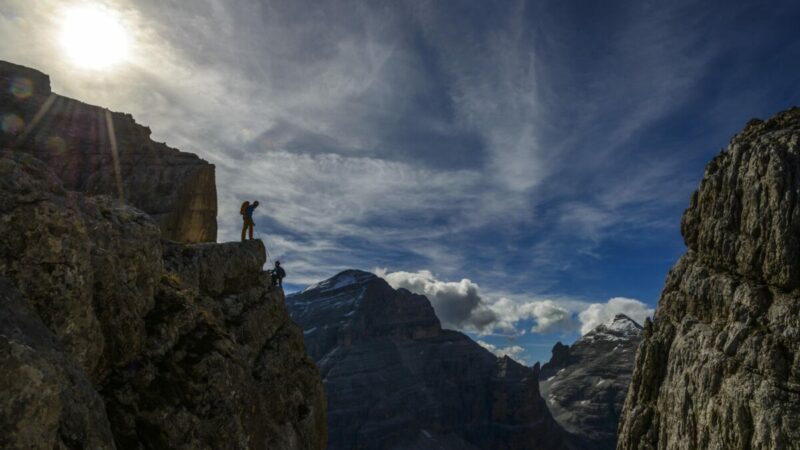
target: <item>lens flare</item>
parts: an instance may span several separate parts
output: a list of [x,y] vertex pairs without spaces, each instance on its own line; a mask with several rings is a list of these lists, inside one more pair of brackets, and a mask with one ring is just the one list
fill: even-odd
[[20,117],[15,114],[5,114],[0,121],[0,127],[4,133],[12,135],[17,135],[23,130],[24,126],[24,121]]
[[51,155],[60,155],[66,152],[66,143],[61,137],[53,136],[48,139],[46,143],[46,147]]
[[62,17],[61,44],[69,59],[76,65],[82,68],[96,70],[108,69],[126,60],[130,50],[131,39],[118,12],[103,6],[95,5],[81,5],[65,10]]
[[29,98],[33,93],[33,84],[30,79],[22,77],[15,77],[11,79],[9,91],[18,99],[23,100]]

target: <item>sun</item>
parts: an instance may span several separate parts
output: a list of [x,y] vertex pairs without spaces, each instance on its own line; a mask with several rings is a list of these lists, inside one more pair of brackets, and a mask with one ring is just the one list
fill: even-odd
[[64,10],[61,20],[61,29],[60,42],[67,56],[72,63],[81,68],[95,70],[103,70],[111,68],[125,61],[128,57],[130,51],[131,39],[130,35],[117,11],[100,5],[79,5]]

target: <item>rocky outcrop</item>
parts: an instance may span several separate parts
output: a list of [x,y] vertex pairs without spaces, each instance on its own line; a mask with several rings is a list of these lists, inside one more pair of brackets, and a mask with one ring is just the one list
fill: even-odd
[[[112,372],[104,381],[101,393],[105,399],[110,422],[118,445],[125,448],[304,449],[323,449],[326,441],[324,394],[318,373],[305,351],[300,330],[288,317],[280,289],[271,289],[269,277],[260,270],[265,261],[265,249],[259,240],[244,243],[216,244],[192,246],[166,244],[164,255],[166,271],[156,295],[156,305],[144,318],[148,332],[145,350],[134,359]],[[214,278],[204,276],[215,271]]]
[[618,424],[633,369],[636,348],[641,340],[642,327],[625,315],[619,314],[609,323],[600,325],[569,346],[558,343],[553,347],[553,356],[549,362],[542,366],[540,374],[540,385],[541,393],[556,421],[567,431],[573,435],[580,448],[604,450],[616,448]]
[[303,328],[307,348],[319,365],[327,392],[328,408],[329,449],[564,449],[563,432],[553,420],[539,394],[537,371],[521,365],[506,357],[498,358],[461,333],[442,329],[428,299],[403,289],[394,290],[383,280],[367,272],[347,271],[287,298],[291,315]]
[[217,205],[214,166],[192,154],[184,153],[152,140],[150,129],[137,124],[130,115],[113,112],[51,93],[49,76],[32,69],[0,61],[0,148],[26,152],[46,163],[62,182],[65,188],[92,196],[102,194],[121,199],[152,216],[162,231],[162,238],[188,243],[216,241],[217,229],[216,219]]
[[0,448],[128,448],[132,449],[185,448],[243,449],[248,448],[323,449],[326,441],[325,399],[318,371],[305,352],[300,329],[289,319],[281,289],[272,289],[262,268],[266,254],[262,242],[190,245],[161,240],[159,227],[147,214],[105,196],[93,197],[65,190],[47,166],[26,153],[4,152],[0,157],[0,269],[0,409]]
[[732,140],[728,148],[708,164],[704,178],[683,217],[682,231],[688,250],[670,272],[652,323],[646,324],[622,418],[618,449],[800,449],[800,183],[800,109],[794,108],[765,121],[754,120]]

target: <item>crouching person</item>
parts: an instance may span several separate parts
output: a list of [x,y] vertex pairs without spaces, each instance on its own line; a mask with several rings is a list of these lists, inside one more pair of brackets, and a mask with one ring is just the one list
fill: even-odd
[[272,271],[272,286],[278,286],[282,287],[282,280],[286,275],[286,271],[280,266],[280,261],[276,261],[274,267]]

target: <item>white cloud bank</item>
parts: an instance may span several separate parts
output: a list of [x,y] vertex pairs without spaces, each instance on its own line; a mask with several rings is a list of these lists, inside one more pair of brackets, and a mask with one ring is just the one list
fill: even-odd
[[447,282],[438,280],[430,271],[424,270],[416,272],[396,272],[388,273],[384,270],[375,270],[376,274],[384,279],[394,288],[404,288],[415,293],[425,295],[431,302],[439,318],[444,326],[468,331],[489,332],[495,327],[498,321],[498,316],[486,304],[479,292],[479,286],[467,278],[457,282]]
[[504,347],[500,347],[489,343],[482,340],[477,340],[477,343],[494,354],[499,357],[507,356],[513,359],[517,360],[521,360],[520,355],[526,351],[522,346],[514,345]]
[[[429,270],[413,272],[398,271],[389,273],[386,269],[376,269],[375,273],[386,280],[393,288],[405,288],[412,292],[426,296],[431,302],[444,327],[482,334],[488,334],[497,330],[512,334],[524,334],[529,331],[534,333],[560,333],[580,330],[581,334],[585,334],[601,324],[610,321],[617,314],[625,314],[642,325],[647,317],[653,315],[654,310],[639,300],[620,297],[611,298],[606,303],[594,303],[565,299],[554,300],[548,299],[499,297],[495,299],[482,293],[478,284],[466,278],[459,281],[441,281]],[[521,325],[529,320],[533,321],[533,326],[528,330]],[[502,349],[489,349],[496,353]]]

